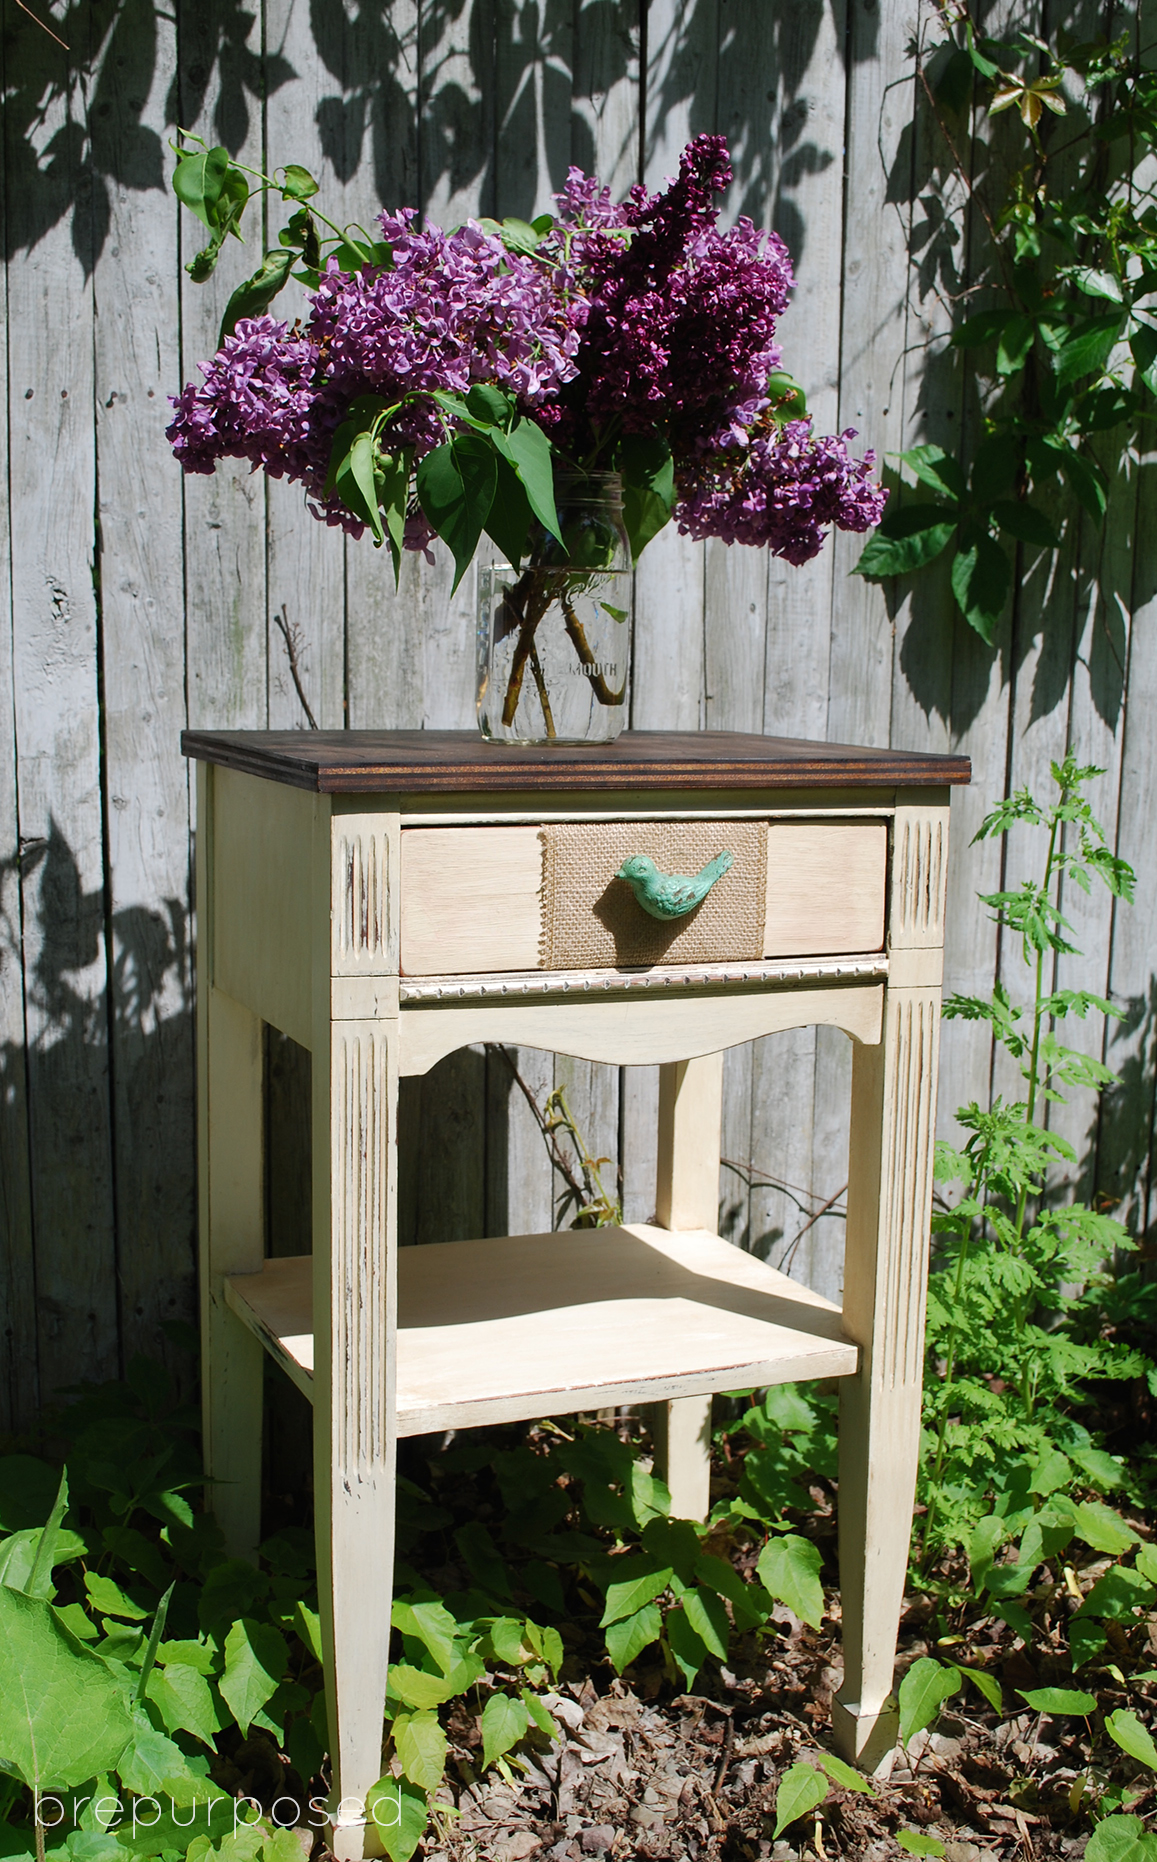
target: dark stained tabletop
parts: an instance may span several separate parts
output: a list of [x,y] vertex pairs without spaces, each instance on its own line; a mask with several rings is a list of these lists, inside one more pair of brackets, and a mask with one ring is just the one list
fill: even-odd
[[472,731],[189,731],[182,733],[182,748],[187,756],[318,793],[409,793],[512,791],[685,790],[944,785],[970,782],[969,758],[722,732],[679,733],[627,731],[611,744],[526,746],[491,743]]

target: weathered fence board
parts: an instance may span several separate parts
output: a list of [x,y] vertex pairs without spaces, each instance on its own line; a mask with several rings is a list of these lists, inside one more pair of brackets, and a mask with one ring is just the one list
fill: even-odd
[[[909,62],[919,2],[709,0],[372,0],[351,6],[294,0],[181,0],[168,15],[151,0],[46,4],[68,53],[19,9],[4,24],[5,166],[0,212],[8,268],[2,471],[12,496],[0,556],[7,615],[0,652],[0,998],[3,1419],[23,1427],[43,1392],[166,1347],[160,1322],[192,1313],[191,810],[179,726],[341,726],[473,726],[475,576],[407,556],[396,592],[385,554],[312,522],[299,491],[236,468],[182,481],[163,438],[168,396],[212,353],[228,292],[261,244],[260,214],[205,287],[182,270],[200,242],[167,187],[177,126],[217,139],[258,170],[301,159],[320,175],[326,211],[369,227],[381,205],[413,204],[448,226],[471,214],[540,212],[573,162],[623,190],[673,173],[687,137],[708,129],[728,135],[737,175],[726,207],[786,236],[798,276],[781,338],[823,431],[852,424],[880,453],[972,431],[976,418],[943,351],[944,292],[967,283],[975,236],[953,249],[923,203],[950,183],[950,159]],[[636,574],[631,720],[637,728],[740,728],[970,753],[976,785],[955,798],[948,938],[948,985],[985,994],[996,972],[1023,998],[1024,965],[974,894],[1015,883],[1040,857],[1023,836],[967,847],[1006,782],[1042,787],[1067,744],[1107,769],[1093,798],[1112,840],[1141,871],[1137,907],[1067,898],[1085,957],[1058,965],[1058,981],[1106,993],[1129,1011],[1120,1028],[1091,1016],[1080,1042],[1125,1071],[1105,1106],[1083,1093],[1055,1121],[1078,1155],[1071,1175],[1120,1206],[1140,1235],[1149,1227],[1157,1002],[1153,959],[1155,612],[1154,464],[1130,462],[1103,539],[1086,533],[1053,564],[1018,551],[1016,594],[992,655],[954,618],[945,576],[926,576],[904,598],[849,577],[860,543],[840,537],[806,570],[665,534]],[[400,1114],[402,1233],[411,1240],[549,1227],[566,1189],[510,1063],[540,1105],[560,1085],[594,1155],[610,1156],[629,1220],[653,1213],[657,1073],[495,1050],[450,1056],[426,1081],[407,1081]],[[801,1031],[734,1053],[727,1062],[722,1220],[727,1233],[834,1296],[841,1279],[850,1047],[839,1033]],[[271,1247],[301,1246],[308,1059],[270,1037],[268,1208]],[[953,1024],[944,1043],[941,1109],[1019,1085],[980,1024]],[[999,123],[969,154],[976,172],[1007,159]],[[1000,0],[989,21],[1037,21],[1038,0]],[[1094,3],[1081,16],[1117,30],[1127,11]]]

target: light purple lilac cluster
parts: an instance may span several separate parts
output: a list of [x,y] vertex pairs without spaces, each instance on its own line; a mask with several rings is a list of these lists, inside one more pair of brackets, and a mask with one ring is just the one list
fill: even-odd
[[[815,555],[829,525],[861,531],[879,521],[886,495],[870,480],[875,455],[853,458],[844,436],[815,439],[806,419],[778,428],[771,416],[767,381],[782,359],[774,333],[794,282],[786,247],[745,220],[720,233],[717,197],[732,178],[724,138],[700,135],[683,151],[678,178],[653,197],[637,186],[621,205],[596,181],[574,168],[557,199],[557,221],[533,255],[519,254],[472,221],[449,236],[431,224],[419,231],[413,209],[380,216],[390,263],[351,276],[330,260],[304,327],[289,328],[268,316],[244,320],[178,399],[168,435],[185,470],[210,473],[221,457],[248,458],[256,468],[303,483],[316,516],[360,536],[363,526],[325,486],[334,433],[355,397],[372,392],[402,405],[382,436],[383,445],[408,445],[416,460],[445,437],[447,421],[431,393],[492,382],[511,394],[572,461],[593,460],[618,432],[654,434],[669,442],[676,465],[677,520],[684,533],[765,547],[795,563]],[[406,530],[406,547],[425,548],[432,533],[414,504]]]

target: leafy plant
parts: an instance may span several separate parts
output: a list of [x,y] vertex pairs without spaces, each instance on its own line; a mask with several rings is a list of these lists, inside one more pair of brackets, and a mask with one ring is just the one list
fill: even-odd
[[[1013,583],[1013,556],[1054,550],[1082,517],[1101,525],[1114,479],[1097,452],[1103,434],[1115,459],[1144,439],[1157,392],[1157,205],[1151,162],[1157,142],[1157,74],[1128,33],[1113,41],[1081,41],[1061,27],[1047,40],[1026,31],[985,38],[963,8],[926,8],[925,17],[941,35],[929,43],[924,26],[915,49],[917,77],[943,163],[963,202],[955,212],[942,191],[943,240],[968,240],[970,289],[940,298],[952,322],[951,346],[960,358],[964,398],[980,417],[962,424],[968,437],[958,456],[930,444],[900,454],[918,489],[892,506],[854,571],[878,579],[915,573],[950,551],[952,593],[967,622],[990,644]],[[967,170],[961,152],[986,116],[1000,145],[977,176]]]
[[970,1136],[962,1150],[937,1147],[938,1180],[964,1186],[959,1201],[933,1215],[937,1254],[929,1291],[926,1420],[935,1444],[920,1485],[927,1508],[922,1531],[922,1568],[948,1543],[1001,1543],[1001,1528],[986,1523],[1050,1501],[1053,1515],[1064,1505],[1056,1495],[1078,1478],[1101,1490],[1121,1485],[1120,1469],[1075,1417],[1087,1379],[1153,1377],[1153,1366],[1139,1353],[1083,1326],[1112,1278],[1106,1259],[1135,1245],[1120,1222],[1079,1202],[1054,1204],[1047,1195],[1048,1171],[1057,1160],[1074,1161],[1072,1145],[1040,1120],[1046,1105],[1064,1100],[1064,1086],[1105,1086],[1114,1076],[1102,1063],[1063,1044],[1056,1030],[1070,1016],[1119,1015],[1119,1008],[1090,992],[1052,987],[1054,959],[1076,952],[1062,908],[1063,886],[1104,884],[1116,898],[1132,898],[1133,872],[1110,849],[1082,791],[1097,769],[1079,766],[1071,753],[1052,772],[1057,794],[1047,805],[1021,790],[988,815],[976,838],[1007,834],[1014,825],[1039,828],[1045,841],[1040,879],[984,897],[1002,927],[1019,941],[1033,986],[1030,1001],[1019,1005],[999,980],[990,998],[952,997],[944,1006],[947,1019],[983,1020],[1023,1073],[1024,1099],[965,1107],[956,1116]]

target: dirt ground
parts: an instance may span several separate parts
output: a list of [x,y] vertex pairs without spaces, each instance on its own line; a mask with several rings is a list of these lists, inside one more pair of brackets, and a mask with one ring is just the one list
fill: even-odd
[[[477,1777],[472,1765],[479,1743],[476,1715],[463,1712],[450,1725],[455,1743],[449,1771],[462,1782],[438,1795],[456,1808],[424,1842],[425,1862],[579,1861],[588,1857],[709,1862],[788,1862],[839,1857],[876,1862],[903,1856],[897,1832],[925,1832],[942,1842],[948,1862],[1081,1856],[1092,1828],[1081,1799],[1105,1781],[1091,1761],[1089,1729],[1082,1719],[1044,1717],[1027,1709],[1002,1719],[976,1698],[953,1701],[933,1732],[917,1734],[886,1780],[874,1780],[869,1795],[834,1787],[821,1811],[774,1838],[774,1802],[779,1778],[790,1765],[830,1749],[830,1700],[838,1684],[838,1620],[826,1619],[820,1635],[781,1609],[779,1640],[740,1643],[734,1667],[699,1677],[705,1691],[673,1696],[662,1669],[640,1666],[622,1681],[606,1667],[567,1679],[578,1664],[571,1655],[557,1693],[546,1698],[566,1735],[564,1743],[542,1746],[514,1783]],[[999,1619],[982,1619],[968,1626],[966,1643],[950,1650],[957,1659],[980,1657],[1003,1681],[1007,1706],[1015,1706],[1016,1690],[1050,1683],[1048,1656],[1034,1665]],[[1141,1817],[1157,1803],[1157,1782],[1114,1750],[1113,1774],[1143,1792],[1128,1809]],[[910,1612],[902,1633],[900,1669],[933,1649]],[[1124,1690],[1104,1692],[1097,1677],[1104,1710],[1126,1704]]]

